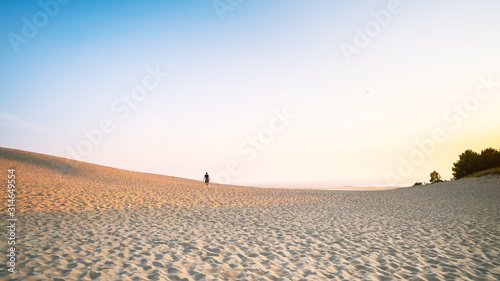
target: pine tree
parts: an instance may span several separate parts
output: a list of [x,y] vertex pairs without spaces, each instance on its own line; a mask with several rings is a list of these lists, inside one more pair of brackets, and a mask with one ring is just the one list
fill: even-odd
[[441,182],[442,180],[440,175],[437,171],[433,171],[430,175],[431,179],[430,177],[430,182],[432,183]]

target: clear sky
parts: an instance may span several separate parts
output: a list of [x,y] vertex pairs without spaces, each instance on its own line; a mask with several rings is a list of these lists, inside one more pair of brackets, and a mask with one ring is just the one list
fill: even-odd
[[465,149],[500,148],[500,36],[499,1],[278,1],[247,0],[193,1],[68,1],[43,0],[39,1],[0,1],[0,146],[72,158],[103,165],[201,180],[205,172],[209,172],[214,180],[234,184],[269,186],[405,185],[418,181],[428,181],[430,172],[437,170],[445,180],[451,178],[451,165]]

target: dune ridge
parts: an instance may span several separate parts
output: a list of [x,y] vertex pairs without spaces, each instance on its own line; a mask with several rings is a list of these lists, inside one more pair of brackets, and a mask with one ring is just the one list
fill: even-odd
[[[16,274],[9,274],[3,265],[0,270],[0,278],[4,280],[309,280],[391,280],[396,279],[419,280],[500,280],[500,177],[494,176],[441,183],[428,186],[380,191],[287,190],[231,186],[212,184],[207,188],[202,182],[158,175],[132,172],[23,151],[0,148],[0,165],[3,171],[15,167],[18,181],[18,257]],[[7,251],[7,232],[0,232],[2,251]],[[2,200],[2,218],[6,217],[6,200]],[[6,255],[0,255],[0,264],[6,264]],[[6,191],[2,188],[2,196],[6,199]]]
[[0,148],[0,155],[4,167],[15,167],[18,181],[23,185],[30,188],[19,188],[19,203],[21,212],[68,211],[85,211],[97,209],[125,209],[187,207],[210,207],[261,206],[315,201],[314,196],[304,197],[295,193],[284,196],[282,190],[223,185],[212,183],[207,187],[199,181],[168,176],[134,172],[45,155],[15,150]]

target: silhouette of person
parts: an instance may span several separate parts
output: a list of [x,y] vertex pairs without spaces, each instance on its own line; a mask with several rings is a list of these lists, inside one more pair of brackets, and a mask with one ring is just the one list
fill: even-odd
[[210,178],[208,174],[208,173],[207,171],[204,177],[205,184],[208,186],[209,184]]

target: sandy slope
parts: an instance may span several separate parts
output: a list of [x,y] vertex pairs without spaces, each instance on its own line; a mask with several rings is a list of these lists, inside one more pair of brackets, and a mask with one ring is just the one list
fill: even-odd
[[[174,280],[178,279],[195,280],[237,279],[258,280],[298,280],[302,279],[373,280],[409,279],[418,280],[453,280],[459,277],[477,280],[500,280],[500,177],[469,179],[414,188],[366,192],[263,189],[216,185],[206,188],[202,182],[156,175],[136,173],[31,153],[0,148],[0,166],[6,179],[6,169],[14,167],[18,181],[18,249],[17,274],[9,275],[6,269],[6,255],[0,255],[0,278],[23,280],[61,279],[66,280]],[[7,248],[7,231],[1,231],[0,238],[3,253]],[[2,220],[6,222],[6,200],[2,200]],[[5,187],[1,197],[6,198]]]

